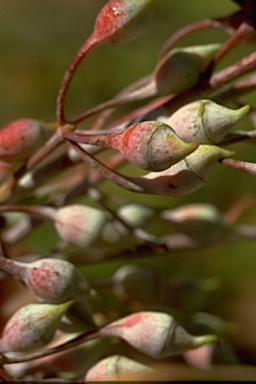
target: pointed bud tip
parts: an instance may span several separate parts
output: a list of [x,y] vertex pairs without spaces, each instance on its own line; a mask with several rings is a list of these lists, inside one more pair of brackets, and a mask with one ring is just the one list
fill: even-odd
[[208,335],[196,336],[194,337],[192,343],[192,348],[198,348],[206,344],[215,343],[217,343],[217,345],[220,341],[218,336],[211,334],[206,334]]

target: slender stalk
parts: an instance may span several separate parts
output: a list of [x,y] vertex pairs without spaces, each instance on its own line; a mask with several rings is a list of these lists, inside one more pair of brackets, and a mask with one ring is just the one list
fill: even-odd
[[223,159],[219,161],[222,164],[231,168],[245,172],[253,175],[256,176],[256,163],[245,162],[243,161],[232,159]]
[[3,360],[2,364],[13,364],[31,361],[37,359],[51,355],[68,350],[88,341],[92,340],[98,337],[98,329],[92,329],[85,333],[81,334],[74,338],[62,344],[55,347],[28,354],[19,356],[11,357],[4,355],[3,356],[2,360]]
[[132,181],[133,179],[126,176],[124,176],[110,169],[105,166],[95,158],[85,151],[75,142],[69,141],[72,147],[80,154],[81,158],[103,175],[106,178],[118,185],[129,190],[137,192],[143,192],[143,188],[136,184]]
[[217,19],[204,19],[190,24],[183,27],[171,35],[171,36],[163,45],[160,52],[159,58],[162,58],[179,40],[194,32],[201,31],[207,29],[219,29],[223,28],[223,24]]
[[241,23],[241,24],[235,32],[236,33],[232,34],[228,40],[226,40],[222,46],[216,54],[213,60],[213,67],[215,67],[217,63],[219,63],[222,58],[236,45],[251,34],[254,31],[252,27],[246,23]]
[[57,100],[56,112],[57,118],[59,125],[63,125],[67,122],[64,111],[64,106],[67,93],[69,86],[74,75],[80,64],[87,54],[102,42],[96,39],[94,35],[91,35],[81,47],[78,51],[65,73],[60,85]]
[[47,220],[52,222],[54,221],[53,216],[53,209],[50,207],[35,206],[29,205],[30,206],[22,205],[17,205],[7,204],[5,205],[0,205],[0,214],[4,213],[15,212],[19,212],[34,216],[41,219]]

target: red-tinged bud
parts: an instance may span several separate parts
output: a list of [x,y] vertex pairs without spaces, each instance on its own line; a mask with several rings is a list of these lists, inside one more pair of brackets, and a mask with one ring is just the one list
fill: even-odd
[[93,35],[97,40],[106,41],[115,44],[122,44],[134,40],[144,33],[150,20],[155,7],[156,0],[109,0],[99,13],[96,20]]
[[122,378],[127,377],[129,381],[129,375],[133,374],[144,373],[149,373],[153,371],[150,368],[138,362],[121,355],[114,355],[106,358],[100,361],[91,367],[87,372],[84,377],[84,381],[115,381],[122,376]]
[[187,350],[197,348],[205,344],[215,342],[219,339],[214,335],[193,336],[180,326],[172,316],[166,313],[154,312],[139,312],[125,317],[109,324],[100,329],[98,333],[101,336],[117,336],[124,340],[134,348],[139,351],[155,358],[162,358],[180,354]]
[[73,244],[82,249],[89,247],[97,238],[100,233],[103,226],[109,220],[110,216],[108,213],[102,210],[92,207],[78,204],[74,204],[57,209],[53,215],[53,221],[56,229],[59,235],[64,241],[68,243]]
[[35,296],[45,302],[52,303],[62,303],[69,300],[78,300],[82,298],[91,297],[96,295],[96,293],[74,265],[67,261],[48,258],[43,259],[30,263],[24,263],[0,257],[0,268],[18,278],[21,279]]
[[0,129],[0,160],[15,163],[26,160],[29,157],[44,144],[49,137],[52,132],[52,128],[41,122],[36,120],[26,118],[22,118],[11,122]]
[[1,352],[27,352],[35,350],[44,346],[51,341],[62,317],[72,303],[73,302],[67,302],[65,303],[56,305],[52,304],[28,304],[17,311],[10,319],[5,326],[3,332],[2,337],[0,340],[0,348]]
[[129,162],[140,168],[157,172],[166,169],[175,164],[194,151],[199,145],[195,143],[188,143],[181,140],[170,126],[164,123],[155,121],[146,121],[132,125],[125,130],[117,133],[109,132],[110,133],[88,134],[80,134],[74,135],[78,142],[97,145],[102,147],[115,149],[121,152]]

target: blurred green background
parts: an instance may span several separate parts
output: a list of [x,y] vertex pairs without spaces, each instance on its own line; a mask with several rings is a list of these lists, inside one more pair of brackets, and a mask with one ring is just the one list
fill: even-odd
[[[0,126],[19,117],[30,117],[50,121],[55,120],[55,102],[59,84],[70,61],[77,50],[92,30],[95,18],[105,1],[98,0],[0,0],[0,7]],[[87,108],[107,99],[135,80],[151,72],[155,65],[160,48],[169,35],[180,27],[202,18],[225,16],[239,9],[236,4],[228,0],[216,0],[212,1],[200,0],[159,0],[153,19],[147,31],[140,39],[123,46],[112,46],[108,45],[100,47],[87,58],[79,69],[68,94],[67,105],[67,116],[74,116],[81,113]],[[217,244],[209,248],[195,251],[175,253],[167,257],[160,257],[142,261],[169,275],[176,274],[206,277],[219,276],[224,294],[222,303],[215,310],[236,321],[241,322],[242,335],[248,334],[247,344],[256,346],[256,332],[253,322],[256,293],[255,285],[256,269],[255,242],[243,241],[233,244]],[[206,186],[200,190],[186,197],[176,199],[164,197],[150,197],[128,193],[106,182],[107,191],[126,198],[130,201],[139,201],[158,207],[172,208],[190,202],[207,202],[215,204],[224,212],[243,195],[256,192],[256,181],[255,177],[217,165],[212,173]],[[195,44],[224,41],[226,37],[225,33],[216,31],[197,33],[181,41],[180,44]],[[116,269],[116,262],[107,262],[102,266],[89,266],[85,272],[89,277],[107,274]],[[255,147],[244,144],[235,147],[237,158],[249,161],[255,161]],[[232,297],[245,297],[248,292],[252,295],[244,312],[232,305]],[[223,61],[223,65],[240,57],[251,49],[241,45]],[[241,218],[241,222],[255,223],[256,206],[252,206]],[[244,128],[250,127],[248,120],[244,120]],[[249,292],[246,284],[252,286]],[[245,320],[242,313],[246,313]]]

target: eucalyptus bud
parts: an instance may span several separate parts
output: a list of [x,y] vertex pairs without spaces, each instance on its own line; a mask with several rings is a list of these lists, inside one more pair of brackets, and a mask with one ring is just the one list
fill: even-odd
[[119,299],[123,301],[133,302],[152,303],[160,303],[166,294],[167,284],[166,280],[160,275],[152,269],[144,266],[136,265],[124,265],[117,270],[114,274],[112,278],[112,283],[113,285],[112,290],[115,296]]
[[185,234],[200,243],[211,243],[221,238],[231,231],[231,226],[225,219],[220,211],[214,205],[201,203],[189,204],[173,209],[162,211],[161,217],[171,222],[174,226],[176,230]]
[[100,329],[98,334],[101,336],[117,336],[124,340],[134,348],[139,351],[148,355],[154,358],[162,358],[180,354],[187,350],[197,348],[203,345],[217,341],[217,337],[213,335],[193,336],[187,332],[184,328],[180,326],[172,316],[166,313],[154,312],[139,312],[125,317],[109,324]]
[[185,141],[203,144],[217,144],[227,135],[237,122],[248,112],[250,107],[247,105],[237,110],[232,110],[207,99],[205,100],[201,100],[190,103],[184,106],[179,109],[167,119],[164,121],[172,127],[180,138]]
[[93,33],[93,37],[98,41],[100,40],[109,42],[113,44],[124,44],[137,38],[142,34],[143,34],[150,20],[155,7],[156,0],[109,0],[99,13],[96,20]]
[[100,361],[90,368],[85,375],[84,378],[85,381],[109,381],[109,380],[113,381],[118,380],[120,375],[128,375],[127,379],[129,379],[129,375],[131,374],[144,373],[148,373],[152,372],[152,369],[138,362],[121,355],[114,355],[106,358]]
[[125,222],[134,227],[141,227],[147,224],[151,221],[155,214],[155,212],[153,208],[142,204],[136,203],[128,203],[121,206],[117,209],[117,213]]
[[82,249],[89,247],[97,238],[101,231],[104,225],[110,216],[108,213],[96,208],[79,204],[75,204],[59,208],[54,212],[53,217],[53,222],[56,229],[59,235],[64,241],[68,243],[73,244]]
[[[164,171],[158,173],[152,172],[140,178],[136,178],[136,183],[143,188],[144,192],[147,193],[174,196],[179,196],[191,193],[201,188],[207,180],[211,170],[218,160],[224,158],[231,156],[234,152],[229,151],[217,146],[209,145],[200,145],[195,151],[183,160]],[[133,180],[132,178],[128,180]]]
[[159,95],[164,95],[177,94],[182,92],[196,84],[200,76],[207,68],[220,46],[219,44],[209,44],[205,45],[201,45],[188,47],[175,48],[171,50],[161,58],[153,73],[153,78],[155,83],[156,91],[155,93]]
[[51,133],[52,128],[49,126],[39,121],[31,119],[25,118],[21,118],[11,122],[0,129],[0,160],[15,163],[26,160],[28,158],[37,150],[44,144],[49,137]]
[[82,298],[94,297],[97,293],[92,289],[86,280],[72,263],[62,260],[47,258],[38,260],[31,263],[24,263],[5,258],[0,256],[0,267],[1,269],[17,278],[21,279],[31,291],[31,293],[43,301],[50,303],[62,303],[68,300],[78,300]]
[[198,144],[192,143],[186,143],[179,138],[171,127],[165,123],[154,121],[145,121],[130,126],[123,131],[115,133],[113,132],[94,134],[76,134],[70,133],[70,139],[75,138],[79,142],[88,144],[92,144],[106,148],[111,148],[120,151],[129,162],[143,169],[155,171],[160,171],[168,168],[179,161],[192,152],[198,147]]
[[27,352],[35,350],[44,346],[51,341],[62,317],[72,303],[73,302],[67,302],[65,303],[56,305],[52,304],[28,304],[20,309],[9,319],[4,328],[0,342],[0,346],[1,352]]

